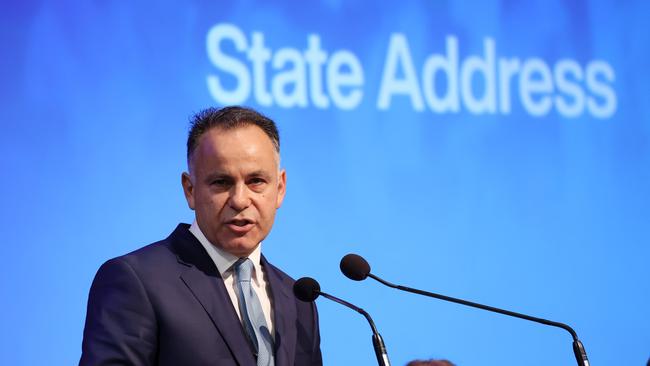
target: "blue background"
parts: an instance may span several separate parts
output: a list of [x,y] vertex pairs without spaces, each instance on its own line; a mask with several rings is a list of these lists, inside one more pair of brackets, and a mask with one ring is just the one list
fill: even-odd
[[[377,274],[391,281],[568,323],[576,329],[594,365],[644,365],[650,354],[650,271],[647,263],[650,256],[650,106],[648,4],[641,1],[459,1],[375,2],[330,0],[320,3],[177,1],[166,2],[58,1],[3,1],[0,16],[0,141],[2,249],[0,353],[6,365],[69,365],[78,362],[88,288],[101,262],[167,236],[179,221],[193,221],[182,194],[180,175],[185,168],[185,143],[189,116],[207,106],[218,105],[209,92],[205,78],[218,73],[206,54],[206,35],[212,26],[226,22],[235,25],[249,38],[252,31],[263,32],[267,47],[306,49],[308,34],[318,34],[327,53],[346,48],[358,57],[364,69],[363,101],[354,110],[261,107],[252,96],[244,102],[277,120],[282,136],[282,163],[288,173],[288,195],[263,249],[269,259],[295,277],[313,276],[324,289],[369,310],[384,338],[394,366],[416,358],[446,358],[459,365],[574,365],[570,335],[561,330],[393,291],[374,282],[350,282],[339,273],[338,262],[346,252],[364,254]],[[389,110],[378,110],[376,102],[389,39],[394,32],[406,36],[418,76],[428,54],[443,53],[446,35],[458,36],[461,60],[471,55],[482,56],[484,37],[495,39],[497,57],[540,58],[549,65],[568,57],[583,66],[591,60],[605,60],[615,71],[616,112],[610,118],[597,119],[585,112],[577,118],[564,118],[554,109],[544,117],[531,117],[514,96],[511,114],[434,113],[414,110],[405,96],[394,96]],[[370,365],[375,363],[368,326],[360,315],[320,299],[322,346],[326,365]]]

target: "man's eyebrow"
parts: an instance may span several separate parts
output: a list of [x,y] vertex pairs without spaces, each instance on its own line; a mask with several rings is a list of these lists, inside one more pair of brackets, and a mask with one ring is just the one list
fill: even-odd
[[270,175],[267,171],[263,170],[256,170],[254,171],[249,173],[248,176],[258,176],[256,177],[262,176],[266,177]]
[[217,171],[218,172],[213,172],[207,175],[205,179],[207,181],[211,181],[217,179],[229,178],[231,177],[227,174],[226,173]]

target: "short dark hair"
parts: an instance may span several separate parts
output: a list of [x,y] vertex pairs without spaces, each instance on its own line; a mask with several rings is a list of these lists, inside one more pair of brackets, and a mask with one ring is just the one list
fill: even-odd
[[191,118],[190,125],[190,129],[187,141],[187,159],[189,164],[192,155],[198,144],[199,139],[204,133],[213,128],[220,128],[225,130],[229,130],[250,125],[258,126],[270,139],[276,151],[280,153],[280,141],[278,129],[274,121],[258,112],[250,108],[238,106],[229,106],[220,109],[212,107],[203,110],[197,113]]
[[415,360],[410,362],[405,366],[454,366],[452,363],[446,360],[435,360],[431,359],[433,360]]

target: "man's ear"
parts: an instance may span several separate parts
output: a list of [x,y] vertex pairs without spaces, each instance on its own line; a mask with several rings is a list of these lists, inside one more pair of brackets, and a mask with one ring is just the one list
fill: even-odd
[[286,172],[283,168],[279,173],[278,186],[278,194],[276,204],[276,209],[281,207],[283,201],[286,193]]
[[190,209],[194,210],[195,209],[195,205],[193,185],[190,174],[186,172],[183,172],[181,177],[181,181],[183,188],[184,194],[187,202]]

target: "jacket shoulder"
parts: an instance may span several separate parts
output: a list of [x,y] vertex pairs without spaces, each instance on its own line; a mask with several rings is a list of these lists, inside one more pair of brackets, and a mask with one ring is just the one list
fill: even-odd
[[188,231],[189,225],[181,224],[165,239],[152,243],[128,253],[108,260],[100,268],[100,272],[103,268],[127,265],[139,276],[145,276],[156,273],[160,274],[162,269],[175,267],[178,263],[179,256],[178,249],[178,242],[186,241],[190,239],[192,234]]

